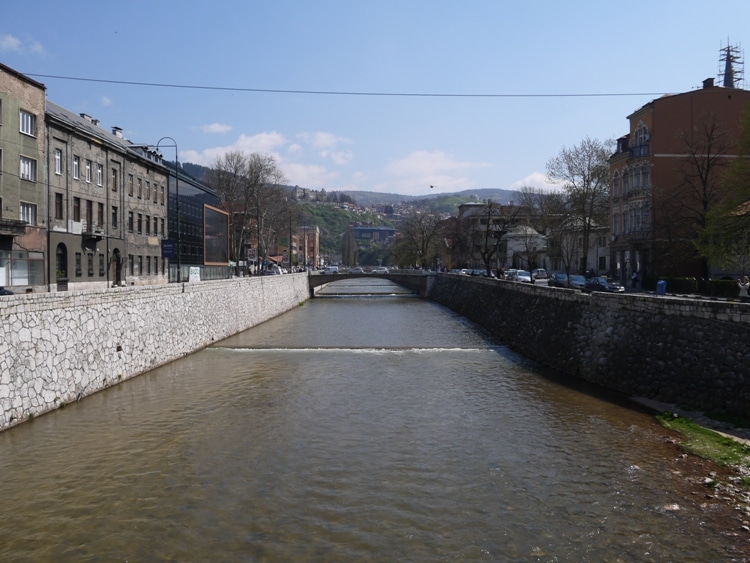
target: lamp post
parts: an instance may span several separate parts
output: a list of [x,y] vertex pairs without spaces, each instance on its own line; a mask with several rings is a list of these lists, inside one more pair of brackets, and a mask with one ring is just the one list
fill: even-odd
[[[161,159],[161,155],[157,151],[162,147],[174,147],[175,151],[175,189],[177,244],[176,252],[177,254],[177,272],[176,281],[181,283],[181,240],[180,217],[179,182],[179,172],[178,149],[176,141],[172,137],[166,136],[159,139],[155,145],[144,144],[140,145],[131,145],[132,148],[140,148],[145,149],[154,148]],[[161,144],[166,140],[171,141],[171,144]]]

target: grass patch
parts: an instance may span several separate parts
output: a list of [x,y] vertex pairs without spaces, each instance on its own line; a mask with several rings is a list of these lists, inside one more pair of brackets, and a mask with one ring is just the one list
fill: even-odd
[[710,460],[725,466],[733,466],[750,467],[750,446],[706,428],[702,427],[683,417],[668,412],[656,416],[660,423],[665,427],[679,433],[682,437],[681,446],[688,452],[702,458]]

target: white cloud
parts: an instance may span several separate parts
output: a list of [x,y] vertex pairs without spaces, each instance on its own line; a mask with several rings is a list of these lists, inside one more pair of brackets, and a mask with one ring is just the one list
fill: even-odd
[[202,132],[212,134],[222,134],[230,132],[232,130],[232,126],[226,124],[216,123],[211,123],[213,124],[204,125],[199,128]]
[[101,105],[106,107],[111,105],[112,104],[112,100],[108,97],[107,96],[103,96],[101,100]]
[[310,165],[298,163],[285,163],[280,166],[289,185],[296,185],[310,189],[318,189],[325,188],[327,189],[338,180],[338,174],[329,170],[323,166],[317,165]]
[[248,154],[256,153],[273,156],[278,163],[282,160],[278,150],[282,148],[287,141],[283,134],[276,132],[264,132],[252,136],[244,135],[240,135],[234,143],[230,145],[210,148],[200,151],[187,151],[181,152],[181,158],[186,162],[190,162],[207,166],[212,165],[216,159],[221,157],[230,152],[239,151]]
[[315,150],[325,150],[333,148],[340,144],[348,144],[351,142],[348,138],[337,136],[331,133],[325,132],[318,132],[310,133],[308,132],[298,133],[297,138],[301,140]]
[[12,35],[4,34],[0,36],[0,52],[29,53],[41,55],[45,52],[44,48],[40,42],[32,40],[24,41]]
[[518,190],[524,187],[540,188],[547,190],[555,189],[556,190],[560,189],[560,185],[548,183],[546,174],[535,172],[520,180],[512,183],[507,189]]
[[0,35],[0,52],[22,52],[21,42],[20,39],[10,35]]
[[386,168],[386,173],[394,179],[390,182],[378,185],[377,191],[396,191],[407,194],[415,195],[456,191],[475,187],[475,182],[465,177],[461,173],[477,168],[489,167],[489,163],[455,160],[443,151],[435,150],[433,151],[416,151],[399,160],[390,162]]

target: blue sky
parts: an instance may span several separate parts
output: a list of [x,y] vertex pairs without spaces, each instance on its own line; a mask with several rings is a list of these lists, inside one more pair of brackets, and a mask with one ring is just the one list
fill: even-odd
[[744,47],[747,41],[750,1],[726,0],[712,5],[704,1],[686,0],[620,3],[598,1],[412,0],[213,0],[88,1],[4,0],[0,13],[0,62],[45,83],[48,99],[74,112],[91,114],[107,130],[116,125],[134,143],[153,143],[167,135],[177,140],[180,160],[210,166],[216,157],[231,149],[274,155],[289,184],[315,189],[376,191],[416,195],[479,188],[544,187],[547,160],[586,137],[609,140],[627,132],[627,115],[658,95],[698,89],[704,79],[720,74],[719,49],[728,43]]

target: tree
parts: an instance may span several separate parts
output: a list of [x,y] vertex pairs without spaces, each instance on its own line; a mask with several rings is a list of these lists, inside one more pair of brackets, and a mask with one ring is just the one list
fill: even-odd
[[577,216],[581,222],[581,237],[582,263],[576,269],[583,271],[589,251],[591,233],[598,225],[606,223],[609,209],[609,171],[608,160],[611,153],[611,141],[604,142],[586,137],[580,144],[569,149],[564,147],[557,157],[551,158],[547,163],[547,177],[550,182],[560,184],[565,195],[571,214]]
[[230,214],[230,246],[231,258],[236,262],[236,270],[239,274],[239,262],[244,259],[246,247],[254,226],[258,247],[258,258],[267,256],[270,241],[264,235],[268,232],[265,228],[271,217],[276,214],[273,208],[277,206],[279,199],[283,199],[278,187],[283,181],[283,175],[277,167],[273,157],[256,153],[248,155],[239,151],[234,151],[216,158],[207,177],[207,183],[218,193],[220,206]]
[[414,210],[406,216],[402,224],[394,250],[397,261],[401,264],[415,264],[421,267],[427,266],[435,252],[434,247],[438,239],[440,219],[437,215]]
[[733,269],[744,275],[750,272],[750,109],[743,112],[741,119],[741,131],[737,158],[732,160],[722,178],[720,200],[705,212],[703,227],[699,228],[696,246],[702,257],[713,265],[725,269]]
[[[661,233],[665,233],[660,250],[660,261],[675,264],[696,259],[695,248],[701,245],[701,238],[705,237],[708,217],[712,208],[723,200],[722,178],[731,162],[730,156],[735,148],[731,142],[729,133],[716,114],[710,112],[698,118],[691,129],[680,132],[680,139],[685,155],[677,161],[678,183],[672,190],[665,190],[660,186],[654,186],[654,200]],[[709,278],[709,265],[706,256],[701,256],[703,277]]]
[[521,208],[517,206],[503,206],[488,200],[479,223],[479,229],[473,229],[472,234],[474,241],[473,247],[477,249],[488,277],[492,275],[492,261],[498,252],[503,238],[515,224],[516,218]]

